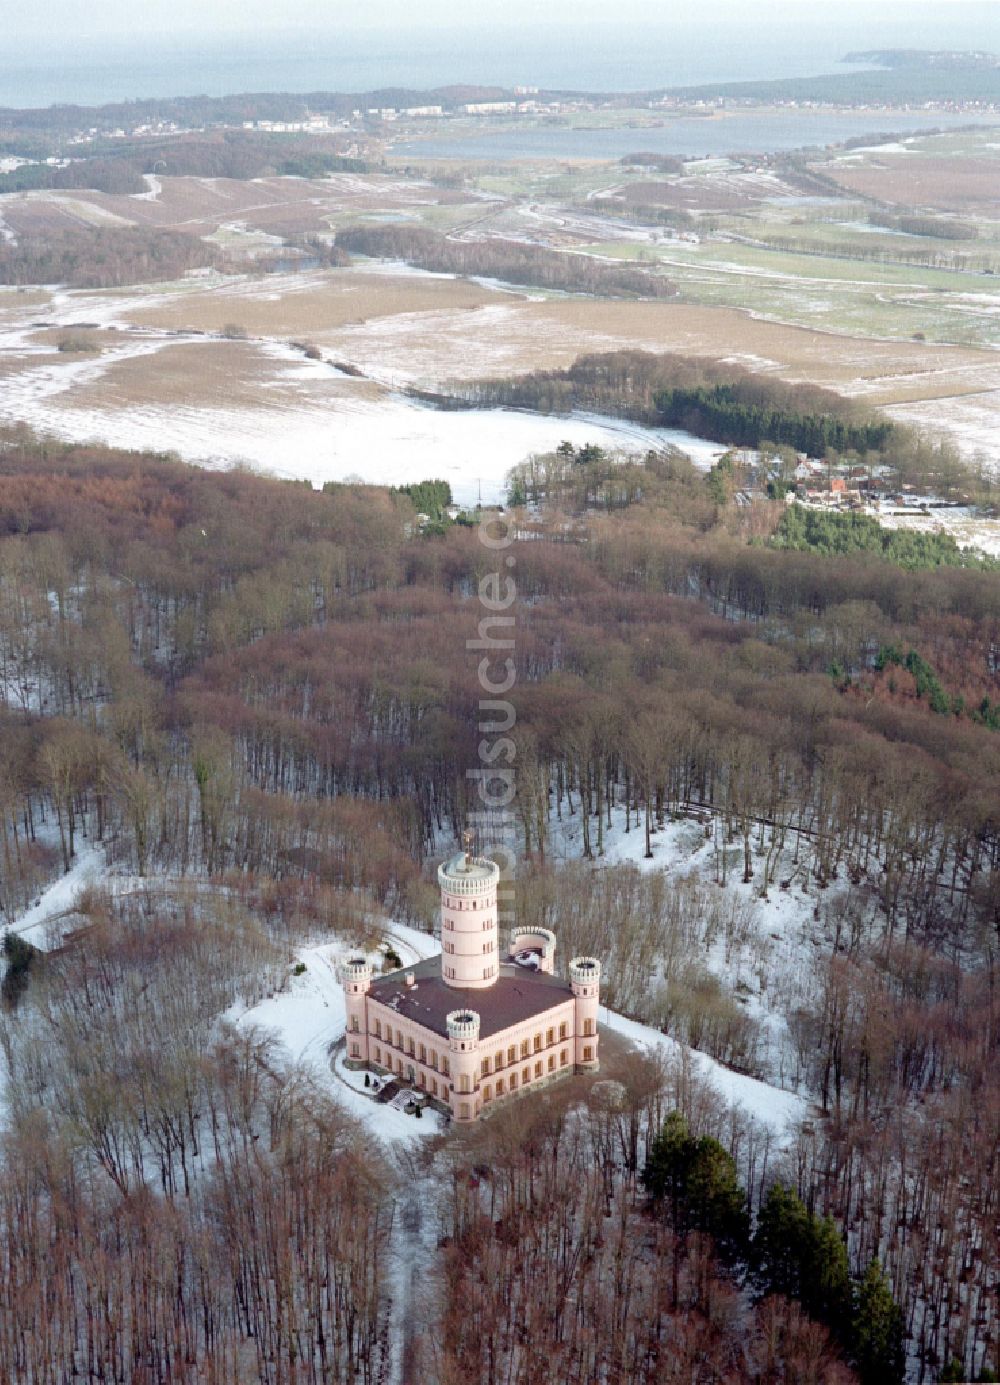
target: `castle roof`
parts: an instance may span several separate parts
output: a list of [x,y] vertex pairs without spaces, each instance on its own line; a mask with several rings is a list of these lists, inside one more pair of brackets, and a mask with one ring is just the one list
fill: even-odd
[[442,865],[439,870],[439,877],[449,879],[468,879],[483,883],[496,879],[500,870],[493,861],[487,858],[475,857],[460,851]]
[[[458,988],[446,983],[441,976],[441,957],[435,957],[372,981],[368,997],[393,1010],[401,1017],[419,1024],[443,1038],[448,1038],[446,1019],[448,1013],[461,1009],[473,1009],[480,1017],[480,1038],[487,1038],[541,1014],[573,998],[571,986],[567,981],[549,974],[509,964],[500,964],[498,978],[492,986],[481,988]],[[406,984],[407,973],[413,973],[414,985]]]

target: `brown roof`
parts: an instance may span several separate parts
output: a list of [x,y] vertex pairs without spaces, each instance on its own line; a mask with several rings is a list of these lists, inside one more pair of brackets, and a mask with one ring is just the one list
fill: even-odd
[[[490,987],[479,989],[453,987],[445,983],[441,974],[441,960],[440,955],[372,981],[369,996],[402,1016],[447,1039],[446,1015],[452,1011],[471,1009],[480,1015],[480,1038],[486,1038],[540,1014],[572,998],[572,989],[567,981],[549,974],[510,964],[501,964],[497,981]],[[415,985],[406,986],[406,972],[413,972]]]

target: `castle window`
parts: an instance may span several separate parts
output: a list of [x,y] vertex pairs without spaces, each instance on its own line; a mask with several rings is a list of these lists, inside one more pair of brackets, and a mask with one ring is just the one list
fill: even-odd
[[351,1023],[351,1030],[355,1033],[359,1032],[360,1027],[359,1022],[359,1016],[352,1016]]
[[373,1030],[375,1037],[381,1037],[381,1030],[380,1021],[376,1018],[374,1022]]
[[449,1076],[449,1062],[447,1057],[442,1057],[441,1064],[441,1071],[444,1076]]
[[591,1018],[584,1019],[583,1032],[584,1036],[592,1036],[594,1033],[594,1022]]
[[511,1092],[516,1091],[518,1086],[518,1078],[516,1073],[512,1073],[510,1077],[510,1088]]
[[488,980],[489,974],[489,967],[483,969],[483,978]]
[[530,1071],[530,1067],[525,1067],[522,1072],[522,1084],[527,1086],[530,1082],[531,1073]]
[[351,1047],[351,1053],[352,1057],[357,1058],[359,1055],[359,1046],[356,1042],[352,1042]]
[[471,1088],[469,1075],[466,1073],[460,1074],[460,1091],[464,1093],[470,1092]]
[[592,1046],[586,1046],[583,1051],[584,1061],[588,1062],[593,1060],[593,1050]]
[[568,1037],[568,1027],[567,1022],[562,1022],[559,1027],[559,1037],[562,1042]]
[[498,1098],[504,1094],[505,1089],[504,1078],[498,1078],[496,1086],[496,1094]]
[[548,1072],[553,1073],[555,1070],[556,1064],[554,1055],[550,1055],[548,1059]]
[[534,1075],[537,1078],[541,1078],[543,1074],[543,1066],[541,1061],[535,1062]]
[[483,1095],[483,1099],[484,1103],[490,1102],[492,1094],[491,1086],[487,1085],[484,1090]]
[[438,1085],[436,1080],[432,1079],[431,1085],[431,1089],[432,1095],[436,1097],[438,1094]]
[[385,1038],[387,1045],[391,1045],[393,1040],[392,1037],[392,1030],[391,1026],[387,1025],[386,1027]]
[[512,1045],[508,1047],[507,1054],[507,1062],[509,1066],[516,1062],[517,1056],[516,1047]]
[[560,1066],[562,1067],[567,1066],[568,1062],[568,1052],[564,1049],[560,1054]]
[[542,1048],[542,1037],[540,1033],[533,1036],[533,1051],[536,1053],[540,1052]]
[[481,1067],[481,1076],[487,1076],[490,1072],[490,1059],[487,1057],[482,1060]]
[[529,1041],[526,1039],[521,1042],[520,1049],[520,1055],[522,1059],[528,1057],[529,1053]]
[[409,1056],[415,1056],[415,1046],[414,1039],[410,1036],[408,1043],[408,1052]]
[[469,1103],[462,1103],[460,1107],[460,1113],[462,1118],[469,1118]]
[[551,1046],[554,1042],[554,1028],[549,1028],[546,1033],[546,1046]]
[[425,1045],[421,1044],[419,1051],[421,1064],[422,1063],[426,1064],[427,1060],[427,1053]]
[[438,1067],[438,1056],[435,1050],[430,1050],[430,1064],[436,1071]]

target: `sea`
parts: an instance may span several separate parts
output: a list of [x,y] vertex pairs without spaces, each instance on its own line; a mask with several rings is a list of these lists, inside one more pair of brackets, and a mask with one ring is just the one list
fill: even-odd
[[[331,18],[324,28],[245,28],[219,32],[148,32],[139,6],[129,35],[108,33],[103,6],[73,33],[53,23],[44,31],[33,21],[19,36],[17,15],[8,15],[0,57],[0,107],[43,107],[57,103],[90,105],[144,98],[265,92],[365,91],[391,87],[425,89],[456,83],[539,86],[561,90],[624,91],[713,82],[783,78],[853,70],[841,62],[846,52],[892,47],[1000,48],[1000,4],[993,0],[952,0],[901,6],[894,0],[862,6],[850,0],[832,9],[802,4],[781,22],[770,22],[748,2],[742,22],[701,23],[692,7],[650,3],[641,23],[599,21],[487,25],[476,19],[476,6],[455,6],[455,20],[446,26],[421,23],[418,6],[406,27],[383,29]],[[57,0],[64,12],[86,13],[84,7]]]

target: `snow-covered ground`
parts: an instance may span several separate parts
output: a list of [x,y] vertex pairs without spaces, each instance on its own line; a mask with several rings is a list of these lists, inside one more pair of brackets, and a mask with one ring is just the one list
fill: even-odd
[[130,194],[133,200],[142,201],[154,201],[158,200],[162,192],[162,183],[158,178],[151,174],[143,174],[142,176],[146,186],[146,192]]
[[[828,941],[821,918],[844,903],[849,885],[837,881],[819,895],[813,883],[784,856],[775,875],[789,887],[771,884],[764,899],[760,893],[764,862],[754,856],[755,879],[743,883],[742,846],[727,845],[730,862],[724,887],[718,883],[715,825],[690,819],[670,820],[651,837],[652,859],[645,859],[645,833],[641,827],[624,833],[620,811],[604,838],[604,854],[592,863],[595,870],[627,863],[642,871],[663,871],[669,879],[695,881],[725,913],[738,914],[746,926],[727,937],[721,928],[715,930],[698,955],[685,959],[719,979],[724,993],[736,1000],[757,1029],[757,1062],[777,1096],[773,1109],[804,1114],[808,1097],[793,1090],[798,1064],[789,1032],[788,1017],[792,1010],[809,1004],[811,960]],[[758,1114],[761,1084],[699,1054],[698,1064],[726,1096]],[[551,823],[550,859],[569,861],[581,858],[582,834],[579,816]],[[672,1041],[651,1028],[654,1041],[669,1048]],[[659,974],[649,978],[650,994],[660,982]],[[591,845],[596,853],[596,830]],[[743,1089],[746,1100],[734,1093]]]
[[73,926],[72,921],[68,919],[81,892],[107,878],[107,868],[104,850],[97,844],[78,840],[76,856],[68,872],[60,876],[40,894],[34,905],[16,919],[9,927],[9,931],[16,933],[41,951],[58,945],[65,931]]
[[[342,1052],[331,1062],[333,1047],[345,1036],[346,1008],[343,987],[338,974],[338,963],[357,952],[341,941],[304,947],[297,951],[298,964],[306,968],[301,974],[290,976],[285,990],[248,1009],[230,1012],[225,1018],[241,1028],[251,1026],[274,1033],[291,1062],[303,1065],[334,1094],[337,1100],[382,1140],[395,1144],[441,1133],[441,1118],[429,1109],[420,1120],[391,1105],[377,1103],[365,1090],[363,1073],[352,1072],[344,1066]],[[439,953],[440,945],[430,936],[394,922],[384,935],[405,965]],[[380,968],[383,954],[374,951],[369,959]]]
[[876,516],[884,528],[909,530],[950,535],[960,547],[977,549],[990,556],[1000,557],[1000,520],[988,518],[965,507],[929,510],[921,514],[881,512]]
[[1000,470],[1000,390],[993,389],[946,399],[939,399],[888,406],[882,410],[892,419],[947,437],[968,458],[981,457],[996,475]]
[[[255,339],[245,347],[260,359],[259,407],[227,403],[120,399],[108,408],[91,403],[91,391],[114,384],[116,368],[163,351],[206,346],[204,335],[136,333],[97,354],[71,358],[56,349],[56,338],[39,341],[28,324],[28,309],[24,320],[11,321],[0,333],[0,361],[10,361],[0,394],[0,419],[69,440],[88,440],[125,448],[175,452],[188,461],[211,467],[245,465],[280,476],[322,483],[358,479],[374,484],[403,485],[435,475],[449,481],[458,504],[503,501],[508,470],[532,453],[550,451],[565,439],[577,446],[592,443],[635,455],[670,444],[684,449],[700,467],[709,468],[724,449],[677,429],[646,428],[626,421],[584,412],[558,418],[505,408],[442,412],[401,392],[409,377],[374,374],[379,386],[353,380],[328,363],[307,360],[281,339]],[[156,303],[156,292],[130,295],[57,295],[45,320],[53,327],[85,319],[101,326],[126,326],[130,311]]]
[[651,1052],[661,1052],[669,1060],[675,1062],[689,1054],[696,1074],[711,1085],[729,1106],[739,1108],[770,1128],[780,1145],[789,1141],[797,1129],[810,1115],[810,1104],[805,1098],[745,1075],[737,1073],[697,1051],[685,1048],[676,1041],[658,1030],[631,1020],[605,1008],[601,1012],[602,1023],[639,1047]]
[[[380,1138],[392,1142],[424,1138],[440,1131],[440,1119],[429,1110],[420,1121],[392,1107],[374,1102],[364,1088],[364,1077],[345,1068],[342,1053],[331,1063],[331,1056],[346,1027],[346,1005],[337,965],[353,950],[341,940],[300,947],[297,956],[302,972],[290,975],[285,989],[249,1008],[239,1006],[224,1017],[239,1027],[254,1026],[274,1033],[291,1062],[305,1066]],[[119,894],[152,883],[110,872],[101,846],[82,840],[71,870],[54,881],[10,928],[43,951],[57,945],[73,922],[72,913],[80,892],[99,883]],[[717,1089],[725,1101],[748,1111],[782,1138],[808,1116],[808,1102],[802,1096],[732,1071],[706,1055],[690,1051],[697,1073]],[[601,865],[632,862],[643,868],[707,869],[710,848],[701,829],[689,822],[672,823],[654,838],[654,860],[645,862],[643,831],[609,833]],[[757,904],[762,913],[756,945],[765,932],[771,940],[772,961],[780,956],[781,966],[793,966],[808,937],[813,898],[774,890],[770,902]],[[385,944],[394,948],[404,966],[440,954],[438,939],[394,920],[385,928],[383,949],[371,952],[370,960],[381,969]],[[658,1030],[604,1008],[601,1021],[642,1048],[660,1050],[670,1059],[679,1059],[685,1051],[679,1043]],[[753,999],[764,1023],[776,1023],[780,1018],[769,1010],[764,971],[740,958],[724,958],[720,944],[706,959],[709,966],[733,980],[738,976],[751,988],[756,975],[761,989]],[[577,823],[571,820],[559,826],[553,854],[578,855]],[[730,890],[748,891],[734,876]]]
[[[346,1008],[337,966],[350,950],[340,942],[304,948],[296,954],[306,971],[290,978],[286,991],[232,1017],[240,1026],[249,1024],[273,1031],[292,1060],[307,1065],[379,1137],[390,1141],[407,1140],[440,1132],[439,1120],[430,1111],[421,1122],[389,1106],[378,1104],[365,1094],[364,1075],[348,1071],[339,1053],[331,1067],[330,1052],[346,1032]],[[602,1007],[601,1022],[641,1048],[661,1051],[669,1060],[679,1060],[688,1051],[697,1074],[715,1088],[726,1103],[739,1107],[770,1128],[779,1140],[787,1138],[808,1115],[810,1106],[804,1097],[732,1071],[706,1055],[689,1050],[655,1028],[634,1021]],[[404,964],[440,954],[440,943],[431,936],[392,921],[385,934]],[[372,953],[370,960],[380,964],[382,954]]]

